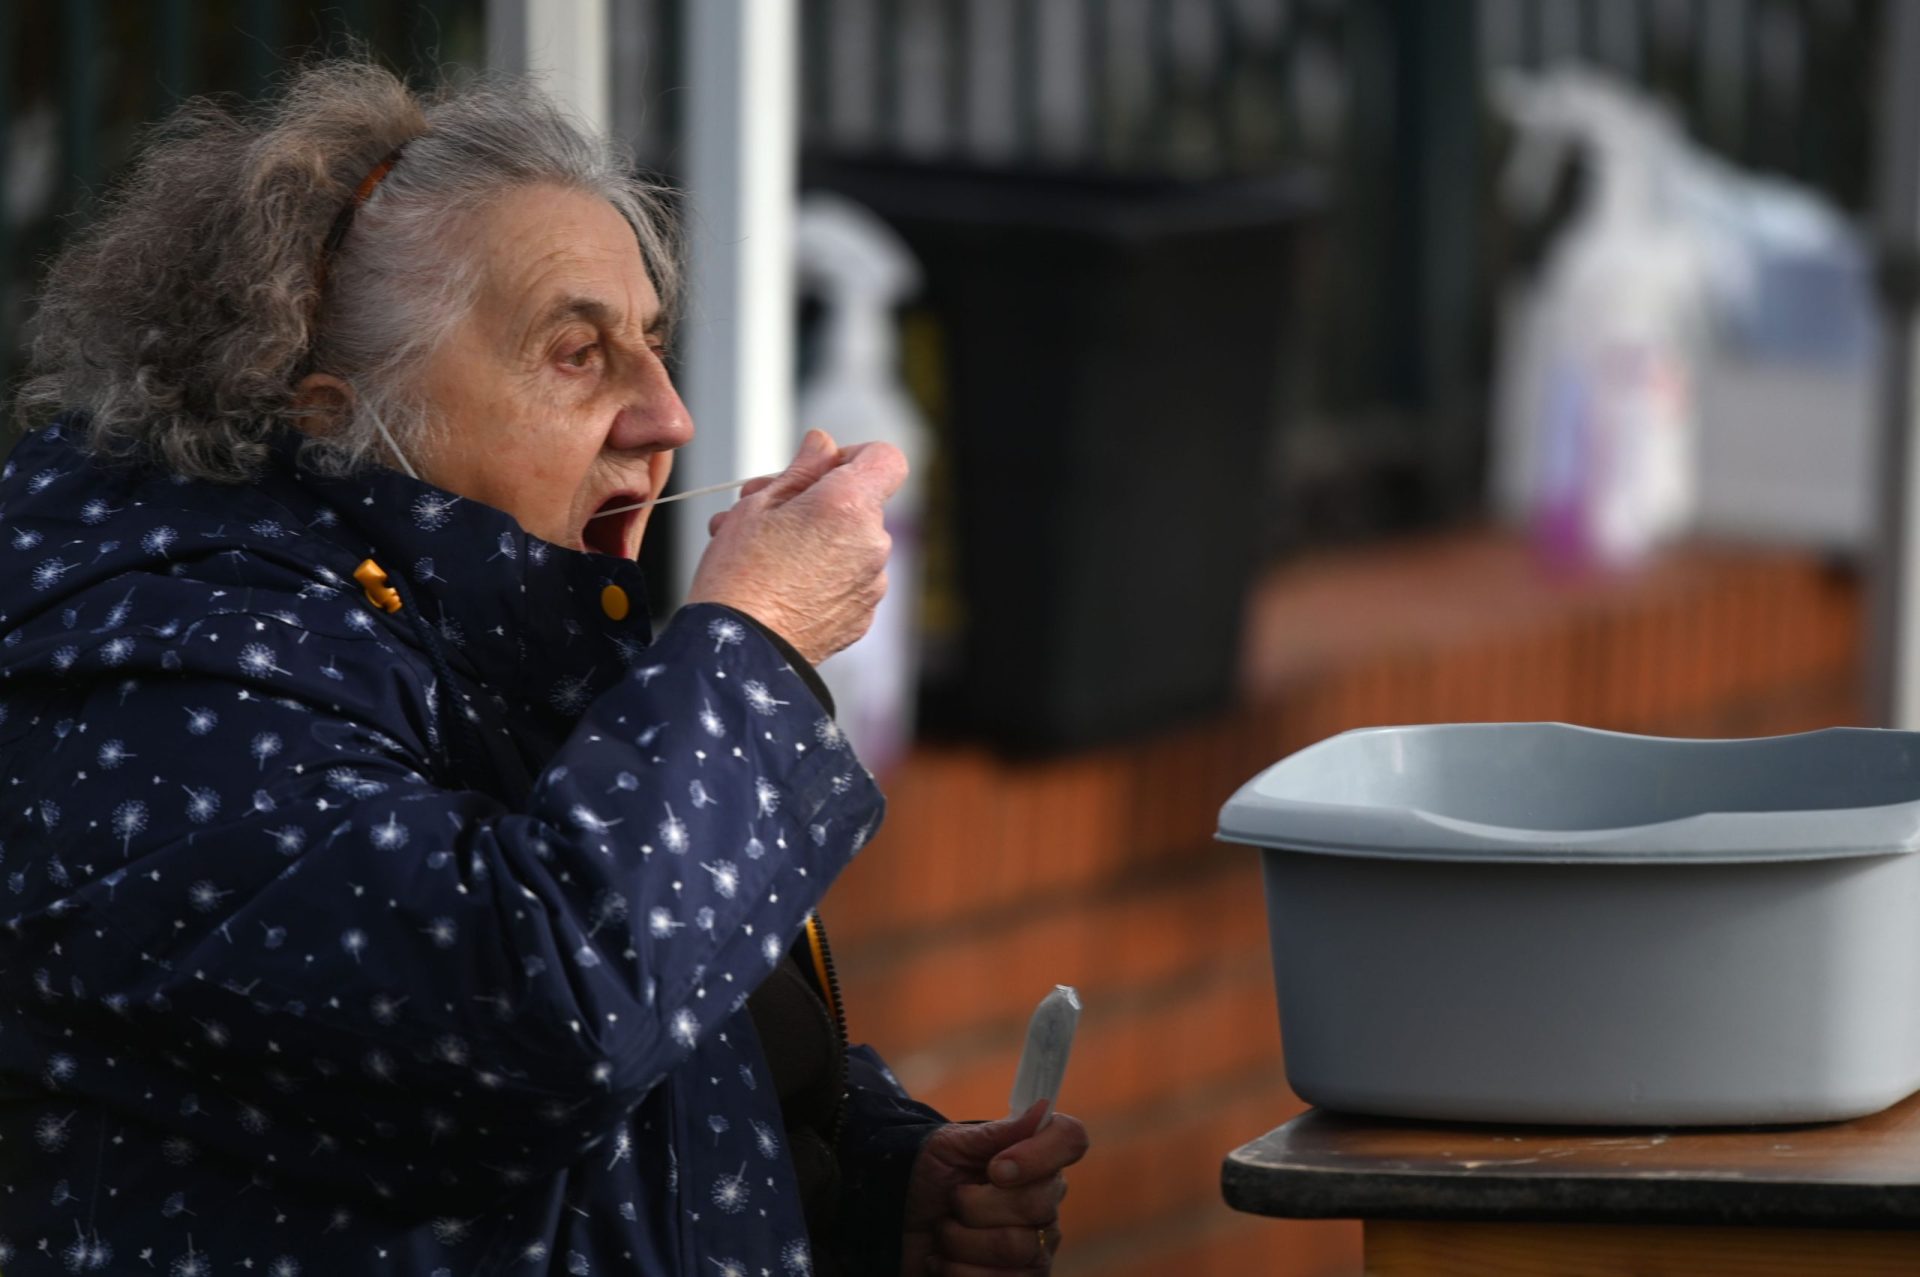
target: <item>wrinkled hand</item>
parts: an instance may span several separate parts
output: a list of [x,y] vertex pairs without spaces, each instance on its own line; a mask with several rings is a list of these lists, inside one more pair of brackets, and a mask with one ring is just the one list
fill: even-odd
[[941,1127],[927,1139],[914,1166],[907,1191],[901,1277],[986,1277],[990,1274],[1047,1272],[1060,1243],[1058,1207],[1067,1190],[1063,1170],[1083,1158],[1088,1148],[1088,1135],[1080,1121],[1057,1112],[1043,1129],[1037,1129],[1047,1110],[1043,1100],[1018,1117],[992,1122]]
[[885,566],[892,545],[883,525],[882,505],[903,483],[907,468],[904,456],[889,444],[862,444],[839,449],[824,431],[809,431],[792,463],[779,475],[745,484],[738,503],[709,522],[712,539],[697,568],[687,601],[721,603],[746,613],[785,638],[805,659],[816,664],[863,636],[886,589]]

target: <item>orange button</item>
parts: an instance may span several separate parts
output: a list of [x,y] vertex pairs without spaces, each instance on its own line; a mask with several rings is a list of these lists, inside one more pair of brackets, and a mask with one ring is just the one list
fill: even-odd
[[366,559],[354,570],[353,577],[362,585],[369,603],[388,612],[398,611],[403,606],[398,592],[389,586],[387,573],[373,559]]
[[603,588],[600,601],[604,612],[611,620],[622,621],[628,617],[630,609],[630,601],[625,591],[619,586],[610,584]]

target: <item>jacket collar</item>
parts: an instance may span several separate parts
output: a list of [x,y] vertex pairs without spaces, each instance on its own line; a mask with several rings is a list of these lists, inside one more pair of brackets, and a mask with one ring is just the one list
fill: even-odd
[[[644,576],[635,562],[566,548],[529,535],[505,512],[383,467],[371,467],[342,478],[324,475],[298,461],[298,435],[288,430],[274,440],[274,487],[292,486],[333,514],[315,514],[330,540],[385,570],[404,607],[416,607],[437,633],[449,658],[527,710],[539,701],[570,719],[638,659],[651,640]],[[411,622],[388,618],[405,631]]]

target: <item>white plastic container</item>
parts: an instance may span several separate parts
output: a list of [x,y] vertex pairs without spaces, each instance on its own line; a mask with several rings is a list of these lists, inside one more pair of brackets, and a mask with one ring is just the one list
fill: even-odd
[[1662,1126],[1779,1123],[1847,1119],[1883,1109],[1920,1088],[1920,815],[1920,734],[1847,728],[1764,740],[1698,741],[1625,736],[1551,723],[1380,728],[1336,736],[1274,765],[1246,785],[1221,809],[1219,838],[1261,847],[1288,1079],[1302,1099],[1335,1109],[1404,1117],[1478,1121]]
[[828,192],[812,192],[801,200],[797,222],[796,260],[801,274],[827,305],[816,370],[797,392],[796,419],[800,429],[820,428],[846,443],[886,442],[901,450],[910,465],[907,479],[885,507],[885,528],[892,541],[887,570],[889,585],[867,632],[858,642],[822,662],[819,671],[836,699],[839,720],[862,761],[875,773],[886,772],[905,755],[913,737],[920,643],[918,615],[926,460],[932,451],[928,427],[899,376],[894,307],[920,287],[920,270],[901,237],[865,207]]
[[1510,300],[1503,318],[1493,451],[1495,497],[1512,512],[1531,521],[1550,556],[1570,564],[1629,566],[1692,525],[1697,505],[1695,372],[1707,327],[1710,243],[1678,204],[1679,183],[1691,153],[1668,113],[1630,87],[1601,74],[1571,67],[1541,76],[1507,72],[1498,78],[1494,100],[1516,127],[1517,142],[1502,185],[1507,203],[1520,212],[1541,210],[1558,170],[1576,157],[1585,161],[1586,193],[1547,253],[1537,278]]

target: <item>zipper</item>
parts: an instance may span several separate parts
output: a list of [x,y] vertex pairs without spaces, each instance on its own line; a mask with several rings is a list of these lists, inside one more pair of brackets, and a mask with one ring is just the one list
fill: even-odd
[[840,987],[823,922],[816,911],[808,914],[805,928],[813,972],[835,1028],[839,1049],[840,1074],[834,1116],[831,1125],[831,1144],[837,1148],[845,1117],[845,1101],[850,1079],[850,1068],[848,1058],[849,1040]]

